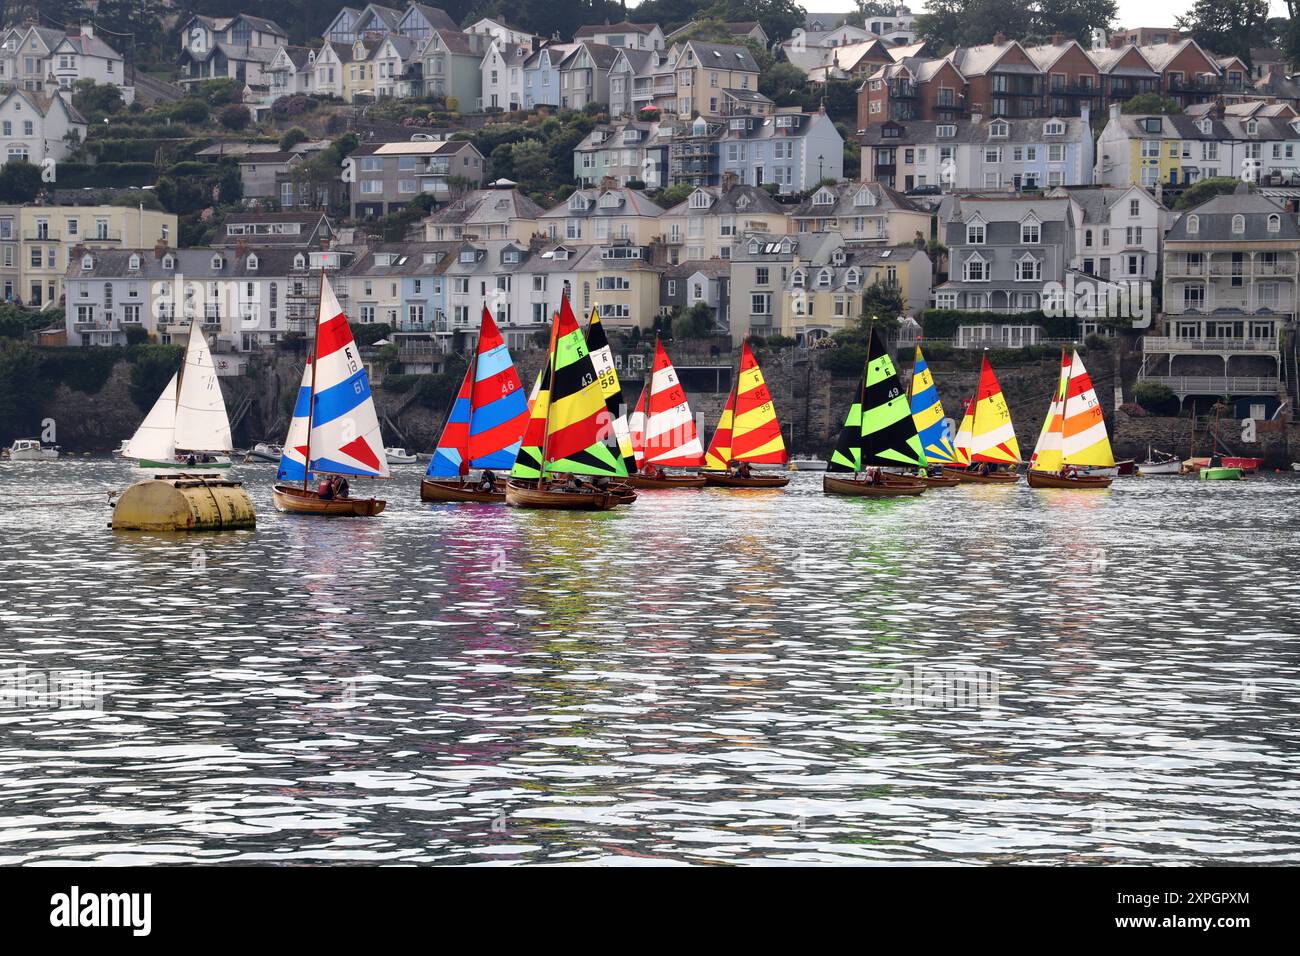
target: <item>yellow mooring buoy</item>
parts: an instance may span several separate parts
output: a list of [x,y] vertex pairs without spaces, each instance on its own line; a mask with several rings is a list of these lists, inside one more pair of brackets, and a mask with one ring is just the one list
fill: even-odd
[[240,482],[231,480],[180,477],[145,480],[132,485],[121,494],[113,510],[112,530],[143,531],[198,531],[252,528],[255,524],[255,516],[251,500]]

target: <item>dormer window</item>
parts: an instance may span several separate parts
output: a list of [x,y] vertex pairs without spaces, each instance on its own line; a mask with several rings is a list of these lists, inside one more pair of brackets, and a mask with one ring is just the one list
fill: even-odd
[[990,124],[989,133],[989,138],[1004,138],[1008,136],[1009,130],[1009,126],[1006,122],[998,120]]
[[1246,122],[1246,131],[1248,135],[1257,135],[1258,131],[1258,121],[1252,118]]
[[175,261],[173,256],[167,253],[162,260],[162,269],[170,271],[175,269]]
[[825,288],[830,286],[832,281],[832,272],[828,269],[824,269],[818,274],[817,281],[817,286],[820,288]]
[[1212,127],[1212,122],[1208,117],[1200,120],[1197,125],[1200,132],[1207,135],[1211,133]]
[[860,282],[860,273],[856,267],[852,267],[847,272],[845,276],[845,284],[849,287],[853,288],[858,286]]
[[250,253],[247,258],[246,263],[246,268],[250,271],[257,271],[259,264],[258,256]]
[[1275,214],[1271,214],[1268,216],[1267,227],[1268,232],[1272,233],[1276,233],[1280,232],[1280,227],[1281,219],[1279,215]]
[[837,249],[832,255],[831,260],[833,265],[840,266],[844,265],[846,258],[845,254],[842,249]]
[[1186,227],[1187,233],[1193,235],[1199,233],[1199,216],[1195,215],[1191,215],[1187,217]]
[[1044,129],[1044,135],[1063,135],[1065,132],[1065,124],[1057,120],[1053,120],[1045,124]]
[[876,202],[875,194],[868,188],[863,187],[857,194],[854,201],[854,206],[874,206]]
[[1231,226],[1231,230],[1233,234],[1244,234],[1245,230],[1245,216],[1238,214],[1232,217]]
[[129,259],[128,267],[129,271],[136,272],[140,271],[141,265],[141,260],[139,254],[132,254]]
[[293,264],[294,270],[304,270],[306,263],[304,256],[300,253],[294,256]]
[[956,134],[956,125],[943,124],[936,127],[936,138],[953,138]]
[[553,251],[552,258],[556,260],[568,260],[569,256],[569,251],[563,247],[558,247]]
[[588,205],[586,197],[580,192],[575,192],[569,199],[568,205],[570,210],[579,211],[585,211]]
[[1020,240],[1022,244],[1039,244],[1041,240],[1041,223],[1035,218],[1031,218],[1021,223],[1021,238]]
[[712,204],[712,197],[704,190],[697,190],[691,194],[689,201],[689,207],[697,209],[708,209]]
[[802,269],[797,269],[792,273],[791,280],[792,287],[801,288],[805,285],[805,274]]
[[834,205],[836,201],[836,196],[828,189],[822,188],[814,197],[814,205]]
[[600,197],[599,204],[601,208],[616,208],[622,205],[623,200],[621,195],[614,191],[610,191],[605,193]]
[[212,256],[211,263],[211,267],[213,271],[221,271],[224,267],[224,262],[223,257],[219,254]]
[[463,249],[459,255],[459,262],[465,264],[473,264],[476,260],[476,254],[474,249]]
[[1145,131],[1152,133],[1160,133],[1162,130],[1162,120],[1158,117],[1151,117],[1142,121]]
[[967,223],[966,232],[966,240],[967,244],[976,245],[981,245],[985,243],[985,224],[981,221]]
[[90,271],[93,267],[93,255],[87,254],[82,256],[81,267],[83,271]]
[[751,255],[757,255],[760,251],[760,244],[756,241],[751,241],[748,246],[748,253]]

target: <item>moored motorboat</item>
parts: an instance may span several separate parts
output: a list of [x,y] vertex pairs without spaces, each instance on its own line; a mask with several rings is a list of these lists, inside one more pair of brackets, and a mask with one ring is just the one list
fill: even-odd
[[462,479],[433,479],[426,477],[421,480],[420,495],[422,501],[439,502],[506,503],[505,490],[491,491],[482,490],[481,482],[472,482]]
[[570,489],[561,485],[553,486],[548,483],[530,482],[512,478],[506,485],[505,498],[507,504],[514,507],[561,510],[611,510],[621,504],[620,495],[613,491],[604,491],[589,487],[579,490]]
[[727,472],[707,471],[700,472],[707,486],[731,488],[777,488],[784,487],[789,484],[790,479],[788,475],[764,474],[752,474],[746,477]]
[[386,458],[388,465],[404,465],[416,463],[418,459],[416,454],[408,454],[404,448],[398,447],[389,447],[384,449]]
[[1138,476],[1163,475],[1176,475],[1180,473],[1182,465],[1177,456],[1156,450],[1149,446],[1147,458],[1136,466]]
[[921,495],[929,487],[920,480],[905,481],[902,476],[893,476],[888,480],[884,480],[882,475],[877,481],[870,478],[844,477],[829,472],[823,476],[823,493],[851,496],[870,497],[900,497]]
[[7,451],[8,458],[12,461],[52,461],[58,459],[60,450],[57,446],[44,445],[39,439],[16,439]]
[[244,463],[278,463],[283,453],[282,447],[278,444],[266,442],[258,442],[244,453]]
[[365,517],[376,516],[384,511],[386,504],[384,500],[372,498],[322,498],[315,490],[280,484],[273,486],[273,502],[279,510],[290,513],[326,516],[342,516]]

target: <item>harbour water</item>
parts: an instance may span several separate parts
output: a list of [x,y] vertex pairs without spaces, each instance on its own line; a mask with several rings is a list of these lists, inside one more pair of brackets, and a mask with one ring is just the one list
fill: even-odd
[[389,510],[377,520],[322,520],[276,514],[270,500],[273,465],[240,467],[259,511],[256,531],[193,535],[113,534],[104,492],[128,484],[126,463],[102,460],[0,465],[0,863],[1032,863],[1295,863],[1300,861],[1300,578],[1295,574],[1300,478],[1266,475],[1241,483],[1125,478],[1100,494],[972,485],[880,502],[823,497],[818,474],[799,474],[785,492],[649,492],[630,508],[597,515],[419,503],[417,466],[382,484]]

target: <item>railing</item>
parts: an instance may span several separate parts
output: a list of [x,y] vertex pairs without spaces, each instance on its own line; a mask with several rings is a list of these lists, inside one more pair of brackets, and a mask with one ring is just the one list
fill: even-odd
[[1171,336],[1144,336],[1143,341],[1143,349],[1147,352],[1264,352],[1277,353],[1281,350],[1276,338],[1210,338],[1196,339]]
[[22,237],[24,241],[62,241],[62,235],[60,232],[53,230],[23,230]]
[[1164,385],[1177,394],[1188,395],[1215,395],[1272,394],[1281,390],[1281,379],[1274,377],[1211,376],[1144,376],[1141,380]]

